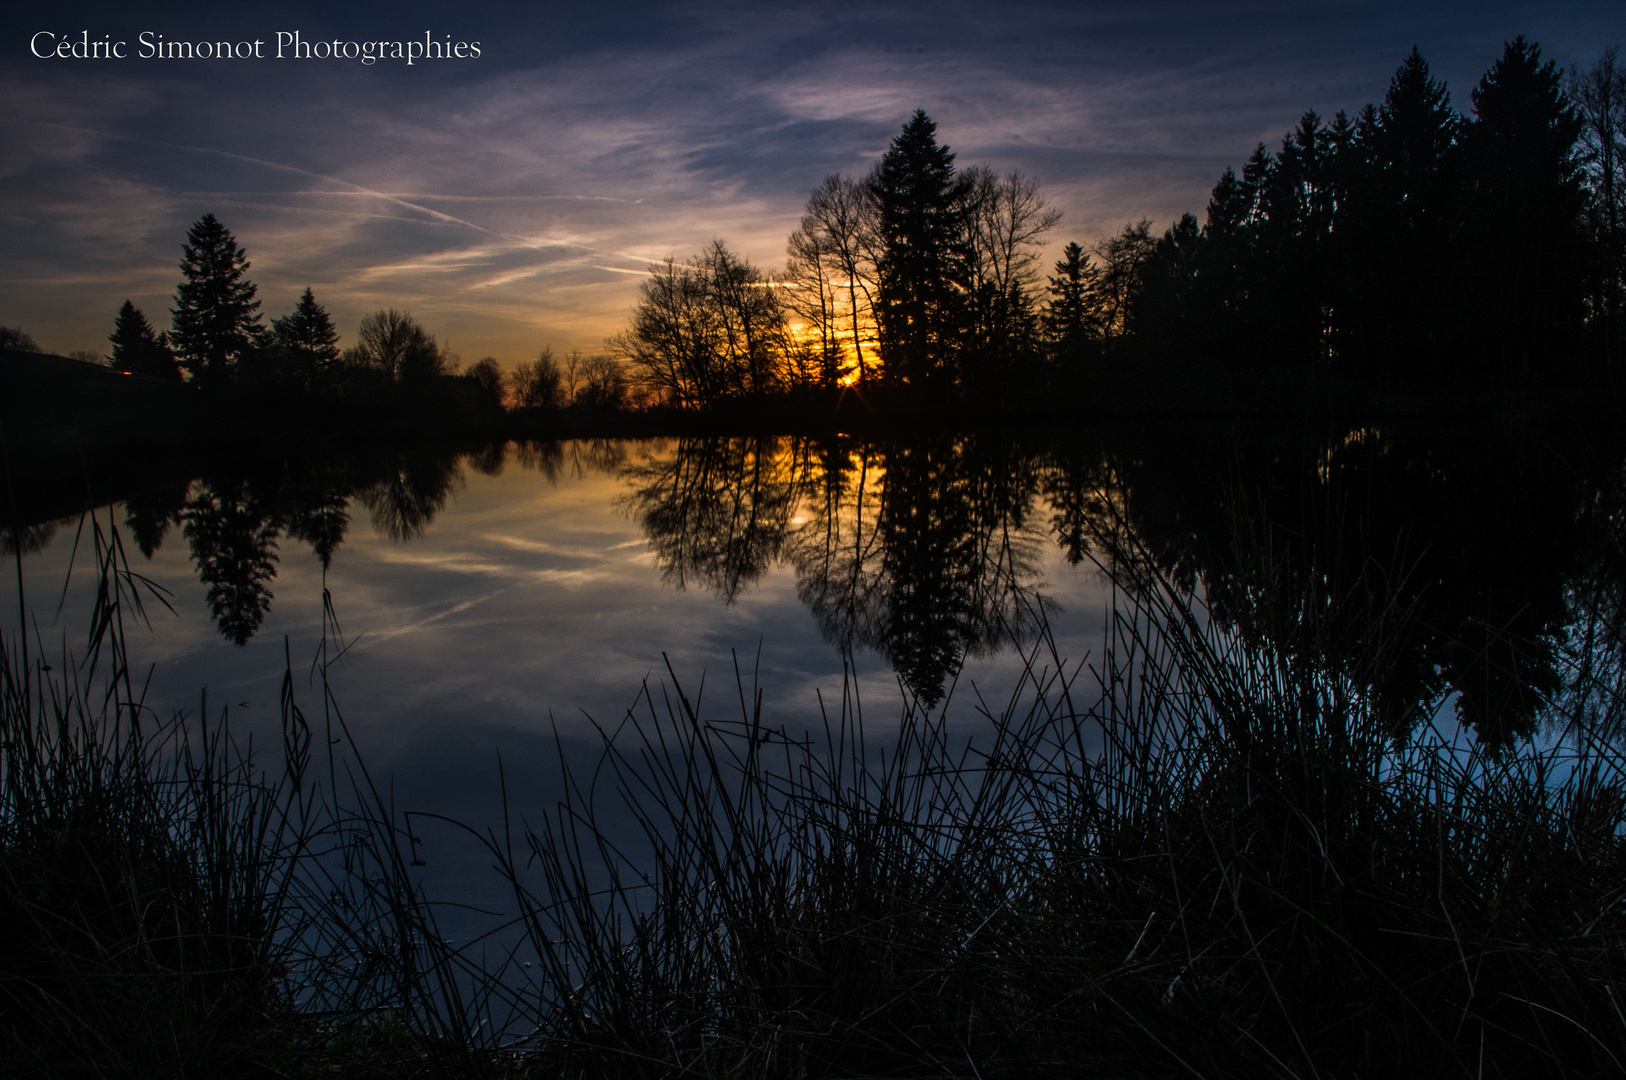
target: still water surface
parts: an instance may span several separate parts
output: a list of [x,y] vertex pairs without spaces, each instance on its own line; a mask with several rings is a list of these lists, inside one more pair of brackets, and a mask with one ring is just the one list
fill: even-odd
[[[892,480],[924,470],[929,483],[908,506],[887,490],[887,454],[871,447],[817,448],[790,439],[515,445],[474,454],[427,453],[333,469],[252,465],[134,494],[94,512],[103,529],[118,528],[132,567],[166,597],[174,612],[148,598],[151,625],[130,635],[131,658],[152,675],[146,701],[164,714],[174,708],[229,710],[233,732],[267,751],[280,752],[279,696],[287,646],[308,711],[320,701],[309,668],[322,639],[324,582],[347,650],[330,678],[362,756],[406,809],[434,810],[480,826],[497,820],[499,756],[513,813],[535,820],[559,798],[558,735],[576,768],[595,757],[598,724],[615,726],[647,679],[658,688],[676,677],[710,717],[738,717],[737,662],[747,693],[760,686],[766,720],[796,730],[819,726],[822,699],[837,710],[848,656],[870,730],[883,730],[908,694],[938,705],[958,677],[950,703],[969,738],[980,728],[974,689],[996,700],[1015,684],[1021,663],[1009,628],[1043,606],[1059,656],[1075,664],[1097,647],[1111,590],[1093,563],[1070,563],[1046,518],[966,489],[965,454],[950,448],[891,470]],[[23,588],[42,637],[75,648],[84,638],[93,572],[91,522],[76,517],[35,525],[23,561]],[[479,857],[443,836],[439,859],[431,837],[430,875],[464,875]],[[922,527],[899,549],[899,517]]]
[[[1474,734],[1492,741],[1529,736],[1558,714],[1582,718],[1626,694],[1626,455],[1618,432],[1299,426],[1248,429],[1168,425],[1039,441],[984,434],[890,439],[720,438],[273,454],[170,472],[129,473],[107,483],[95,520],[123,536],[131,566],[168,599],[130,639],[131,658],[153,672],[146,700],[159,711],[228,708],[236,735],[280,751],[278,697],[287,654],[308,704],[319,700],[308,673],[323,638],[324,584],[347,649],[331,678],[360,752],[403,809],[427,809],[482,826],[499,820],[498,759],[514,814],[535,820],[559,798],[559,752],[580,769],[649,681],[657,693],[675,677],[710,719],[738,717],[741,697],[761,688],[765,721],[795,731],[815,729],[851,670],[870,732],[883,731],[906,697],[948,712],[962,738],[985,731],[978,695],[996,709],[1014,685],[1041,612],[1055,645],[1044,662],[1098,660],[1114,591],[1100,566],[1156,571],[1197,588],[1216,616],[1262,647],[1291,648],[1306,602],[1325,612],[1315,647],[1350,672],[1382,671],[1371,691],[1398,732],[1435,718],[1442,701]],[[41,637],[77,647],[91,609],[91,524],[47,490],[50,514],[21,513],[22,584]],[[478,855],[430,829],[427,873],[442,884],[477,876]],[[16,631],[15,583],[8,579],[3,628]]]

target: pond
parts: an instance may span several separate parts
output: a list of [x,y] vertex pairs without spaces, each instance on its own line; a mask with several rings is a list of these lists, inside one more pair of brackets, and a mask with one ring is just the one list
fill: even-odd
[[[1490,741],[1522,738],[1619,690],[1626,495],[1618,441],[1597,435],[1349,425],[1160,425],[1046,437],[992,433],[898,437],[733,437],[248,453],[203,462],[103,463],[86,470],[91,516],[63,512],[74,500],[69,483],[23,485],[13,543],[29,616],[45,641],[81,649],[92,598],[94,530],[117,531],[144,589],[149,624],[129,633],[130,654],[153,710],[228,711],[238,738],[280,752],[279,695],[286,666],[307,705],[320,702],[313,660],[343,651],[329,676],[357,748],[402,809],[431,810],[483,828],[500,820],[499,760],[509,812],[535,821],[559,800],[560,755],[581,771],[648,684],[655,699],[679,686],[710,715],[735,719],[760,690],[764,721],[791,731],[817,731],[848,690],[862,702],[871,734],[899,715],[904,701],[950,710],[958,735],[976,741],[980,698],[996,713],[1032,653],[1042,667],[1097,662],[1115,601],[1156,573],[1198,588],[1213,615],[1278,648],[1303,648],[1273,597],[1289,592],[1340,613],[1323,648],[1363,672],[1384,652],[1378,695],[1398,733],[1443,714]],[[479,876],[481,853],[432,827],[424,851],[432,891]],[[19,605],[6,603],[4,628],[16,632]]]

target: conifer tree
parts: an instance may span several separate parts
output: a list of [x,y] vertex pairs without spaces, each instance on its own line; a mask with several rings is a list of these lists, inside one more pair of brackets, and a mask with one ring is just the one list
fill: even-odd
[[1567,332],[1578,330],[1584,314],[1586,247],[1581,228],[1585,201],[1575,149],[1583,122],[1564,94],[1562,76],[1551,61],[1542,65],[1538,46],[1515,37],[1471,94],[1476,119],[1466,127],[1463,142],[1473,181],[1468,204],[1472,225],[1467,230],[1473,298],[1486,316],[1471,323],[1486,335],[1485,347],[1502,355],[1521,374],[1538,355],[1551,350],[1568,354]]
[[193,378],[222,376],[263,336],[255,285],[243,276],[251,264],[231,233],[209,212],[190,228],[180,266],[185,278],[177,287],[171,342],[183,367]]
[[327,311],[315,301],[312,289],[307,286],[292,313],[272,323],[272,336],[283,362],[296,382],[307,389],[315,385],[321,377],[339,359],[338,334]]
[[1070,242],[1063,250],[1063,258],[1055,264],[1056,276],[1048,278],[1049,297],[1042,318],[1043,327],[1059,361],[1066,367],[1073,367],[1085,357],[1089,342],[1098,337],[1100,329],[1095,294],[1099,272],[1086,251],[1076,242]]
[[142,311],[126,300],[116,315],[114,332],[108,337],[113,346],[108,366],[117,371],[146,375],[177,381],[182,377],[169,343],[167,334],[155,333]]
[[894,382],[947,384],[953,377],[954,356],[964,317],[963,291],[970,285],[962,213],[967,183],[955,180],[954,155],[935,140],[935,122],[918,109],[895,139],[869,180],[877,203],[882,252],[879,262],[878,316],[886,378]]
[[1360,162],[1353,171],[1347,202],[1339,211],[1338,273],[1343,297],[1339,351],[1387,385],[1424,385],[1452,378],[1443,361],[1460,338],[1464,287],[1458,261],[1462,218],[1461,117],[1452,109],[1446,85],[1432,78],[1427,63],[1415,47],[1395,74],[1381,107],[1365,109],[1356,123],[1355,150]]

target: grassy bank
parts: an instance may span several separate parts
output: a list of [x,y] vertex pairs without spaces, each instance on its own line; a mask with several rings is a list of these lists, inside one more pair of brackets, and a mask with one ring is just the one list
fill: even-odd
[[[11,1075],[270,1075],[805,1076],[1098,1074],[1105,1076],[1593,1076],[1626,1065],[1626,787],[1611,730],[1620,702],[1597,691],[1539,741],[1488,752],[1444,721],[1398,732],[1370,694],[1412,630],[1410,612],[1371,598],[1263,588],[1255,598],[1268,639],[1212,623],[1203,605],[1128,553],[1113,567],[1124,589],[1103,656],[1067,667],[1040,633],[1019,683],[994,702],[963,688],[945,709],[866,717],[851,685],[826,701],[827,728],[812,734],[774,728],[748,679],[722,715],[703,709],[677,678],[647,689],[607,738],[597,772],[573,779],[554,817],[484,838],[514,897],[511,952],[489,967],[445,944],[412,877],[410,838],[355,756],[330,694],[307,716],[286,681],[281,751],[251,762],[204,712],[160,723],[141,698],[123,651],[144,594],[110,531],[97,533],[102,589],[84,650],[42,664],[37,641],[6,641],[0,840],[6,883],[0,968],[2,1060]],[[644,829],[647,853],[624,851],[598,822],[610,799],[626,800]],[[1343,647],[1352,621],[1364,627],[1358,658]]]

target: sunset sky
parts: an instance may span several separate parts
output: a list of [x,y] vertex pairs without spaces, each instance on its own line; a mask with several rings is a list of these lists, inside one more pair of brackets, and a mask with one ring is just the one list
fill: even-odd
[[[1050,245],[1089,240],[1143,215],[1162,228],[1185,209],[1201,214],[1211,184],[1262,140],[1273,146],[1308,108],[1329,116],[1380,99],[1395,68],[1415,43],[1465,112],[1471,89],[1508,39],[1522,32],[1561,65],[1590,64],[1606,44],[1626,42],[1626,3],[1154,3],[812,5],[579,3],[345,4],[342,17],[317,4],[233,5],[229,14],[200,6],[19,3],[0,18],[0,323],[25,328],[49,351],[105,350],[115,310],[127,297],[165,326],[187,226],[212,210],[247,248],[267,317],[285,314],[309,284],[349,341],[362,314],[385,305],[409,309],[467,361],[491,354],[509,366],[542,348],[593,350],[624,321],[645,265],[670,254],[683,259],[717,236],[765,268],[777,267],[808,192],[826,173],[864,174],[914,108],[925,108],[962,163],[1033,174],[1065,216]],[[478,42],[479,58],[414,61],[273,57],[278,34],[298,32],[303,41]],[[264,41],[261,59],[141,59],[141,34],[154,41]],[[38,59],[30,49],[89,39],[127,42],[125,59]]]

